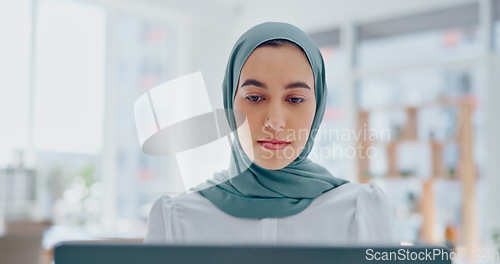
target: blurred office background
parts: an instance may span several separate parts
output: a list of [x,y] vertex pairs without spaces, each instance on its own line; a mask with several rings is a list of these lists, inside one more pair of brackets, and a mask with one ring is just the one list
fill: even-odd
[[[8,235],[14,223],[44,223],[48,228],[43,237],[45,251],[58,241],[109,238],[142,239],[150,206],[160,195],[181,193],[184,189],[175,157],[150,157],[141,152],[134,121],[133,104],[141,94],[160,83],[196,71],[202,71],[213,108],[222,108],[221,84],[228,56],[236,39],[251,26],[267,21],[289,22],[305,30],[320,47],[326,63],[329,94],[324,123],[311,158],[328,168],[334,175],[356,182],[376,181],[387,193],[392,202],[401,241],[409,244],[428,243],[454,245],[460,248],[500,248],[500,124],[500,0],[441,0],[399,1],[393,0],[311,1],[150,0],[146,1],[78,0],[6,0],[0,2],[0,238]],[[389,137],[380,136],[355,140],[337,135],[333,143],[328,131],[388,132]]]

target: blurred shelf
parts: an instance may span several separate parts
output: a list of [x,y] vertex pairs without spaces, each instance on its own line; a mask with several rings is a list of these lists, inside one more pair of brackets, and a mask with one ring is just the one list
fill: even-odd
[[[402,111],[406,115],[405,122],[396,129],[397,139],[381,140],[359,139],[357,145],[364,151],[358,158],[358,182],[365,183],[374,180],[397,181],[406,180],[419,185],[418,211],[422,217],[422,224],[419,231],[419,240],[426,241],[430,243],[438,243],[436,232],[436,201],[434,185],[438,179],[463,184],[455,186],[460,188],[463,196],[463,202],[461,206],[462,217],[456,224],[461,224],[458,228],[463,236],[462,241],[466,246],[471,247],[476,244],[478,231],[475,210],[475,192],[477,168],[473,156],[473,135],[474,129],[472,121],[472,115],[478,104],[475,96],[467,95],[466,96],[448,97],[415,106],[411,105],[391,105],[366,108],[358,110],[358,132],[370,130],[370,115],[376,112],[390,113],[396,111]],[[452,137],[440,140],[419,135],[419,123],[423,121],[418,118],[419,112],[430,108],[441,108],[443,107],[454,108],[456,112],[451,123],[454,130],[450,133]],[[406,143],[417,143],[417,145],[429,145],[430,156],[413,157],[409,160],[417,160],[428,157],[430,161],[429,173],[417,175],[417,171],[409,171],[408,174],[402,173],[398,163],[401,153],[397,151]],[[369,148],[375,144],[385,147],[387,170],[384,176],[371,177]],[[451,144],[457,145],[456,151],[458,151],[456,163],[452,167],[444,162],[444,147]],[[405,148],[410,148],[405,150],[406,155],[414,156],[419,154],[418,150],[413,146],[405,144]],[[456,226],[445,226],[448,230]],[[413,166],[418,169],[418,164]],[[435,131],[431,131],[430,136]]]

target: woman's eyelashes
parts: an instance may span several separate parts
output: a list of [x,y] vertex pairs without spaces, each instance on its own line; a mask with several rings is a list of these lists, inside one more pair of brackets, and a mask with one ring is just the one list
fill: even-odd
[[246,98],[245,99],[252,102],[257,102],[265,99],[261,96],[246,96]]
[[287,99],[287,100],[293,104],[299,104],[304,102],[305,100],[304,98],[292,97]]
[[[305,102],[305,98],[297,97],[289,97],[284,101],[286,101],[292,104],[300,104]],[[251,95],[250,95],[245,97],[245,100],[255,103],[259,102],[263,100],[267,100],[263,97],[261,96]]]

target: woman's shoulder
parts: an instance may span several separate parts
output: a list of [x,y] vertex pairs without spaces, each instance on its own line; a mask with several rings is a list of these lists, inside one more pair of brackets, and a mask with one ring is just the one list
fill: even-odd
[[387,195],[379,185],[374,182],[364,184],[356,183],[352,184],[353,193],[355,193],[356,207],[358,215],[363,214],[380,214],[381,212],[388,211],[392,210],[391,203]]
[[356,217],[360,217],[365,218],[370,216],[384,214],[388,216],[392,214],[392,208],[390,200],[382,189],[374,182],[364,184],[358,183],[353,183],[349,182],[322,194],[321,196],[317,197],[313,203],[316,207],[329,208],[343,208],[346,210],[354,210]]
[[197,192],[190,193],[172,194],[167,194],[163,195],[156,200],[153,205],[153,209],[159,210],[161,207],[161,211],[203,211],[207,210],[212,209],[213,205],[205,198]]
[[159,204],[171,206],[181,205],[191,203],[195,203],[204,202],[206,199],[197,192],[193,192],[191,193],[181,193],[169,194],[165,194],[159,197],[155,202],[155,204]]
[[377,183],[372,182],[367,184],[355,183],[347,183],[329,191],[318,197],[323,199],[322,205],[336,209],[330,211],[337,212],[340,208],[344,213],[351,212],[352,216],[351,220],[354,224],[357,243],[370,243],[394,245],[399,245],[397,234],[395,227],[393,210],[389,198]]
[[380,187],[376,183],[371,183],[364,188],[359,192],[356,204],[356,214],[355,219],[357,223],[357,235],[359,243],[381,243],[399,245],[398,237],[394,221],[394,214],[392,205],[388,197]]
[[376,183],[372,182],[364,184],[358,183],[349,182],[326,192],[318,198],[329,199],[341,199],[339,198],[354,200],[360,200],[362,201],[369,200],[375,197],[379,197],[383,198],[386,197],[385,193]]

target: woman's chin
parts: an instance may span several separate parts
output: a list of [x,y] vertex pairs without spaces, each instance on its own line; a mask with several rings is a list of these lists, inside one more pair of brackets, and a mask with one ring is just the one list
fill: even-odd
[[258,159],[254,160],[254,164],[255,163],[261,167],[270,170],[278,170],[283,168],[289,165],[293,160],[284,159],[280,159],[276,158],[277,159],[270,158],[267,158],[263,159]]
[[[272,150],[264,149],[259,145],[255,146],[255,144],[252,149],[247,145],[243,145],[243,149],[245,153],[254,163],[263,168],[270,170],[278,170],[283,168],[287,166],[294,161],[298,157],[291,153],[294,149],[290,146],[282,150]],[[295,151],[293,154],[296,154]]]

